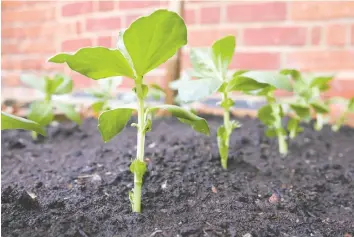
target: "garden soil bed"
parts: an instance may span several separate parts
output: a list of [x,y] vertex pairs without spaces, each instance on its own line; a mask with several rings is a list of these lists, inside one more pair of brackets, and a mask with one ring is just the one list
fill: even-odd
[[229,168],[225,172],[220,165],[215,135],[222,118],[206,116],[210,124],[211,137],[198,134],[185,125],[172,118],[157,119],[154,123],[152,132],[148,133],[146,141],[146,157],[148,161],[148,171],[145,176],[143,190],[143,212],[139,214],[132,213],[127,193],[132,187],[133,177],[129,170],[130,160],[135,157],[136,141],[136,129],[131,126],[109,143],[104,144],[96,127],[97,123],[94,119],[86,119],[81,127],[68,123],[49,128],[49,137],[40,143],[33,143],[28,131],[2,131],[2,158],[1,226],[3,236],[49,237],[138,236],[280,236],[352,236],[354,229],[354,129],[345,126],[337,133],[333,133],[327,125],[321,132],[316,132],[308,125],[303,133],[290,143],[288,157],[281,157],[278,153],[277,142],[264,136],[264,128],[259,121],[251,118],[240,118],[243,126],[235,131],[231,137]]

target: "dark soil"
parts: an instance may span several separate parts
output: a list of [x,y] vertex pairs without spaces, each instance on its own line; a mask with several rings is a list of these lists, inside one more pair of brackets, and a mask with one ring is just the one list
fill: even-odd
[[104,144],[96,127],[97,123],[94,119],[87,119],[80,128],[70,123],[49,128],[49,137],[41,143],[33,143],[28,131],[2,131],[2,167],[1,220],[3,236],[48,237],[70,236],[79,237],[108,236],[175,236],[301,236],[352,236],[354,229],[354,130],[345,126],[337,133],[333,133],[328,126],[316,133],[308,124],[303,134],[290,143],[288,157],[280,157],[276,141],[263,136],[264,127],[256,120],[249,118],[239,119],[244,126],[233,133],[231,141],[229,168],[226,172],[220,166],[215,134],[218,125],[222,123],[222,118],[207,116],[212,131],[210,138],[199,134],[172,118],[156,120],[146,140],[146,156],[148,160],[148,171],[145,176],[143,190],[143,214],[132,214],[127,192],[132,188],[132,175],[129,170],[130,160],[135,157],[136,139],[136,130],[132,127],[127,128],[111,142]]

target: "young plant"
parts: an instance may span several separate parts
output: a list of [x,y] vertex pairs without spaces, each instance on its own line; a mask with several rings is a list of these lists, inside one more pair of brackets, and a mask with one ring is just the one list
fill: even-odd
[[137,101],[137,107],[125,106],[103,112],[99,117],[98,122],[98,128],[103,138],[104,142],[108,142],[115,136],[122,131],[130,119],[133,111],[137,110],[138,118],[138,122],[131,125],[137,128],[137,150],[136,157],[132,162],[130,166],[130,170],[134,175],[134,189],[129,194],[133,212],[141,212],[141,198],[143,177],[147,169],[146,163],[144,161],[144,152],[145,134],[151,130],[152,126],[152,121],[151,116],[156,110],[163,109],[168,111],[178,118],[180,121],[189,125],[195,130],[204,134],[209,134],[209,128],[205,120],[177,106],[171,105],[161,105],[149,107],[145,106],[145,99],[148,93],[149,88],[144,82],[144,76],[150,71],[156,68],[174,55],[178,49],[187,43],[187,30],[183,19],[176,13],[166,10],[158,10],[148,16],[139,18],[131,24],[129,28],[119,34],[119,47],[116,49],[110,49],[102,47],[97,47],[83,48],[72,54],[61,53],[48,60],[55,63],[66,63],[73,70],[95,80],[116,76],[125,76],[134,80],[135,85],[134,90]]
[[90,105],[92,109],[97,115],[106,110],[110,110],[109,101],[114,98],[113,93],[114,93],[116,88],[122,83],[122,77],[115,77],[113,78],[108,78],[104,80],[99,80],[97,84],[98,84],[97,88],[90,88],[86,90],[87,93],[91,95],[97,99],[97,101]]
[[335,97],[330,99],[330,104],[339,104],[343,106],[344,108],[344,109],[337,120],[335,122],[332,126],[332,130],[336,132],[337,132],[344,123],[346,120],[349,113],[354,113],[354,97],[350,99],[347,99],[339,97]]
[[[53,95],[62,95],[70,93],[72,91],[73,83],[71,79],[65,76],[57,74],[52,78],[47,76],[38,78],[32,75],[25,75],[21,76],[21,81],[25,84],[41,92],[45,95],[44,99],[35,101],[31,103],[28,119],[33,121],[39,124],[43,127],[47,126],[50,123],[54,120],[54,112],[53,112],[55,108],[63,113],[71,120],[81,125],[81,119],[79,113],[76,112],[74,106],[60,102],[51,100]],[[37,138],[37,132],[32,130],[32,137],[35,141]]]
[[1,130],[17,129],[21,129],[38,133],[46,137],[46,133],[43,127],[39,124],[33,121],[7,113],[2,111],[1,114]]
[[294,111],[295,116],[290,119],[288,123],[288,129],[290,133],[290,138],[294,138],[297,134],[299,130],[299,124],[301,121],[308,122],[311,120],[311,114],[313,111],[316,117],[316,121],[314,127],[317,131],[321,130],[325,122],[325,117],[329,112],[329,103],[321,98],[321,95],[329,89],[330,87],[329,83],[333,80],[333,76],[320,76],[302,75],[299,71],[292,69],[286,69],[281,71],[282,74],[289,76],[293,81],[293,89],[294,95],[290,102],[288,102],[288,111]]
[[229,142],[230,135],[234,129],[241,126],[237,121],[230,120],[230,108],[234,105],[234,101],[230,97],[232,92],[237,91],[246,93],[263,89],[267,87],[271,87],[285,89],[290,89],[291,87],[289,83],[284,76],[269,72],[252,71],[242,70],[237,71],[231,74],[228,68],[234,54],[235,48],[235,36],[227,36],[215,42],[211,48],[192,49],[190,54],[193,67],[190,76],[196,78],[196,80],[184,79],[179,80],[177,84],[178,90],[178,97],[185,102],[196,101],[217,92],[222,93],[222,100],[219,105],[224,109],[224,124],[218,128],[217,134],[217,138],[222,168],[227,169]]

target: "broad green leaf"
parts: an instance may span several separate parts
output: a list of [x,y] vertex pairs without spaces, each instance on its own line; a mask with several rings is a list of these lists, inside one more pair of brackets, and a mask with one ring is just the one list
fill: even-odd
[[117,76],[126,76],[130,78],[134,78],[133,72],[126,58],[122,54],[119,50],[115,50],[102,47],[91,47],[79,49],[75,54],[70,54],[62,53],[55,56],[49,59],[49,62],[60,63],[67,63],[70,68],[75,71],[83,75],[96,80],[99,79]]
[[122,131],[130,119],[133,111],[135,109],[126,107],[121,107],[123,108],[118,108],[106,111],[101,114],[98,119],[98,128],[105,143],[106,142],[107,142],[111,140],[111,139]]
[[45,126],[52,122],[54,118],[53,109],[51,103],[43,101],[36,101],[32,103],[30,107],[30,111],[28,117],[28,119],[36,122],[42,126]]
[[234,54],[235,48],[235,37],[233,36],[227,36],[223,38],[216,41],[212,46],[212,56],[216,71],[218,71],[224,77],[226,74],[229,65],[231,61]]
[[184,102],[190,102],[199,100],[204,98],[214,93],[218,90],[222,83],[222,81],[209,78],[205,78],[207,79],[200,79],[185,81],[180,81],[178,85],[178,94],[180,99]]
[[65,114],[65,116],[76,123],[80,125],[82,121],[81,120],[80,114],[76,111],[74,106],[72,105],[59,102],[55,102],[55,106],[56,106],[58,110]]
[[191,76],[198,78],[208,78],[221,81],[223,80],[222,75],[221,73],[217,71],[216,67],[213,60],[213,56],[211,54],[210,49],[204,48],[192,48],[190,54],[190,59],[194,70],[192,71],[193,75]]
[[1,130],[17,129],[21,129],[30,131],[34,131],[43,135],[43,136],[47,136],[45,131],[41,125],[33,121],[4,112],[1,112]]
[[276,73],[264,71],[249,71],[242,74],[242,77],[246,77],[252,79],[257,82],[260,83],[268,84],[278,89],[282,89],[290,91],[293,89],[289,80],[286,76],[279,73]]
[[36,77],[35,75],[27,74],[22,74],[20,78],[21,82],[22,82],[26,85],[30,87],[38,90],[44,93],[45,93],[45,81],[43,77]]
[[145,173],[147,169],[146,163],[137,159],[136,159],[131,163],[130,167],[130,171],[138,176],[138,177],[142,178]]
[[335,78],[332,76],[319,76],[321,77],[316,77],[311,80],[310,87],[316,87],[323,91],[327,90],[329,87],[329,82],[333,80]]
[[206,120],[183,108],[173,105],[160,105],[149,108],[149,112],[154,113],[155,110],[161,109],[166,110],[176,117],[183,123],[185,123],[191,126],[195,131],[208,135],[210,134],[209,128],[207,123]]
[[98,101],[94,103],[91,105],[91,107],[95,113],[97,113],[101,112],[104,108],[106,103],[103,101]]
[[298,70],[292,69],[284,69],[280,71],[281,74],[286,75],[290,75],[292,78],[293,79],[296,81],[300,79],[301,78],[301,74]]
[[242,76],[236,76],[227,84],[226,91],[251,91],[265,89],[263,88],[269,87],[269,85],[265,83],[260,83],[248,77],[245,77],[241,75]]
[[287,128],[290,132],[290,138],[294,138],[296,137],[298,133],[302,132],[304,130],[300,127],[299,126],[299,120],[295,118],[291,118],[288,122]]
[[73,88],[73,81],[69,77],[62,75],[59,74],[55,75],[53,79],[47,79],[47,83],[46,93],[51,95],[52,94],[58,94],[56,95],[66,94],[71,92]]
[[228,152],[229,146],[227,141],[228,139],[228,135],[226,130],[224,126],[220,126],[217,131],[217,138],[219,153],[222,161],[227,161],[228,157]]
[[141,77],[150,71],[156,68],[174,55],[180,47],[186,45],[187,41],[187,31],[186,26],[182,18],[176,13],[166,10],[158,10],[148,16],[142,17],[133,22],[128,29],[126,29],[123,35],[124,43],[126,49],[129,54],[138,77]]
[[260,108],[257,113],[257,117],[266,125],[272,125],[276,120],[276,118],[274,114],[273,109],[271,105],[267,104]]
[[292,110],[294,110],[297,115],[301,118],[308,118],[310,115],[310,109],[308,105],[293,103],[291,103],[290,106]]
[[321,102],[317,101],[318,102],[314,102],[310,103],[310,104],[314,110],[318,113],[322,114],[329,113],[329,107],[325,104]]
[[265,135],[268,137],[276,137],[277,135],[277,130],[274,128],[267,128],[265,132]]

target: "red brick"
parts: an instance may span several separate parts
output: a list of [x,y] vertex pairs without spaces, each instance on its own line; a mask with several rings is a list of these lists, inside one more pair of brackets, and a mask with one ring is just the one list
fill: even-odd
[[82,14],[89,13],[93,11],[93,3],[92,1],[88,1],[86,2],[79,2],[71,3],[67,4],[62,7],[62,15],[65,16],[74,16]]
[[318,20],[327,19],[342,18],[353,17],[354,7],[354,1],[320,1],[322,2],[316,1],[317,2],[309,1],[305,2],[301,1],[302,2],[293,2],[289,3],[290,5],[290,18],[294,20]]
[[237,69],[246,69],[265,70],[269,70],[278,69],[280,66],[280,54],[278,53],[256,52],[254,53],[236,52],[230,65],[230,68]]
[[90,39],[83,39],[84,38],[80,39],[68,40],[62,42],[62,48],[61,46],[62,51],[64,51],[71,52],[79,50],[79,48],[84,47],[88,47],[92,46],[92,40]]
[[2,18],[3,24],[10,24],[14,22],[41,22],[45,21],[54,20],[55,18],[55,10],[52,6],[51,8],[41,9],[29,9],[23,10],[7,11],[2,13]]
[[[194,47],[199,47],[210,46],[217,40],[228,35],[232,35],[236,36],[237,35],[237,31],[236,27],[234,28],[225,29],[221,29],[219,27],[215,28],[203,29],[193,30],[189,30],[188,35],[188,42],[189,46]],[[237,42],[237,37],[236,40]]]
[[33,53],[40,54],[44,54],[55,53],[56,51],[55,43],[54,42],[41,39],[42,40],[35,40],[37,41],[29,40],[21,41],[18,45],[18,49],[20,53],[25,54],[29,54]]
[[3,61],[2,59],[2,69],[5,70],[40,70],[46,62],[46,60],[44,59],[32,58],[28,59],[10,58],[6,57]]
[[204,24],[213,24],[218,23],[220,22],[221,8],[219,7],[202,7],[200,11],[200,22]]
[[87,88],[93,85],[93,80],[74,71],[71,71],[69,75],[72,79],[74,83],[74,88],[77,89]]
[[130,78],[124,77],[123,76],[122,85],[121,83],[121,88],[133,88],[134,86],[134,80]]
[[196,23],[196,10],[194,9],[186,9],[184,12],[184,17],[183,17],[185,22],[187,25],[191,25]]
[[248,28],[244,30],[243,35],[243,43],[246,45],[258,45],[256,46],[263,45],[303,45],[306,43],[306,39],[307,29],[304,27],[266,27],[262,28]]
[[227,21],[232,22],[254,22],[273,21],[286,20],[286,2],[258,2],[256,3],[233,3],[227,6]]
[[319,26],[315,26],[311,28],[310,37],[311,45],[320,45],[322,38],[322,32],[323,28]]
[[139,8],[156,7],[160,7],[165,4],[164,3],[160,1],[137,1],[121,0],[123,1],[119,1],[119,9],[123,10],[130,9]]
[[342,79],[338,78],[334,79],[331,83],[331,87],[330,89],[325,95],[329,97],[335,96],[339,96],[348,98],[352,98],[354,94],[354,74],[352,79]]
[[288,53],[286,55],[286,62],[287,67],[293,68],[297,68],[301,70],[317,70],[322,71],[345,70],[352,70],[354,67],[354,50],[321,50],[319,51],[300,51]]
[[326,39],[327,45],[341,46],[345,45],[347,42],[349,31],[350,29],[348,25],[342,24],[332,24],[326,27]]
[[351,44],[354,45],[354,25],[352,25],[351,28]]
[[108,48],[112,48],[114,45],[112,43],[112,37],[110,36],[102,36],[104,37],[99,37],[97,40],[98,47],[99,46],[103,46]]
[[112,30],[118,30],[121,26],[121,18],[119,17],[109,17],[105,18],[92,18],[88,19],[86,23],[86,27],[87,31],[93,31]]
[[99,1],[98,3],[98,7],[99,11],[110,11],[114,9],[115,7],[115,2],[113,1]]
[[7,73],[4,75],[3,73],[2,76],[1,83],[3,87],[17,87],[21,86],[20,75],[20,73]]

